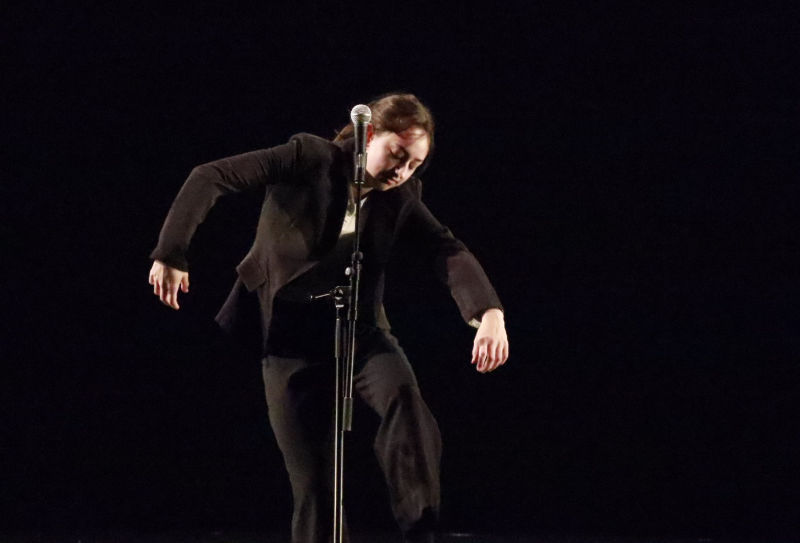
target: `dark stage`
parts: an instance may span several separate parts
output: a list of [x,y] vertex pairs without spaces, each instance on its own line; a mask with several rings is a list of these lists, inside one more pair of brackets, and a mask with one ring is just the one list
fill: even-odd
[[[5,535],[3,541],[7,543],[282,543],[288,540],[288,534],[283,535],[255,533],[218,532],[208,533],[185,533],[139,534],[118,532],[99,535],[88,535],[56,536],[39,534]],[[495,535],[476,533],[462,533],[455,532],[440,534],[438,541],[442,543],[745,543],[749,541],[764,541],[759,538],[750,539],[697,537],[689,538],[647,537],[614,537],[550,535]],[[397,534],[375,533],[353,534],[350,543],[399,543],[401,538]],[[789,543],[790,539],[770,539],[770,543]]]
[[[291,513],[291,494],[282,458],[269,427],[259,361],[224,338],[213,321],[253,240],[262,194],[222,197],[195,235],[189,252],[191,288],[177,312],[160,305],[147,282],[151,251],[171,202],[192,168],[211,160],[280,144],[301,130],[328,138],[348,122],[350,107],[393,89],[413,92],[430,106],[437,120],[436,149],[424,179],[423,201],[481,261],[505,306],[510,348],[508,364],[485,376],[469,365],[474,330],[463,324],[452,298],[409,246],[389,264],[386,311],[443,435],[442,522],[446,543],[680,543],[800,540],[800,242],[800,77],[800,7],[768,3],[703,5],[507,2],[495,7],[432,3],[372,4],[364,13],[349,4],[302,1],[287,3],[72,3],[55,1],[6,7],[0,25],[4,43],[2,229],[3,253],[0,402],[0,535],[0,542],[284,542]],[[395,526],[371,447],[377,419],[358,402],[347,467],[347,509],[355,543],[394,541]]]

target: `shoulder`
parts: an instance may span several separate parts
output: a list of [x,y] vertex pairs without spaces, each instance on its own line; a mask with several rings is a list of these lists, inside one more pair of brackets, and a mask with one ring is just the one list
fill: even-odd
[[373,191],[374,197],[390,202],[394,204],[406,205],[421,201],[422,187],[422,180],[416,177],[412,177],[400,186],[389,190],[381,192]]
[[296,169],[298,173],[315,176],[323,172],[340,170],[344,161],[342,148],[331,141],[318,136],[306,133],[299,133],[292,136],[289,140],[294,149]]
[[422,190],[422,182],[420,178],[416,177],[412,177],[399,187],[387,192],[391,195],[399,202],[405,205],[411,204],[417,202],[421,202]]
[[409,196],[416,200],[421,200],[422,196],[422,182],[421,178],[415,176],[407,180],[409,181],[404,184],[407,188],[407,192],[409,193]]
[[413,177],[400,186],[385,192],[373,192],[368,196],[374,199],[374,206],[383,210],[380,212],[388,217],[393,217],[402,224],[412,214],[416,214],[418,209],[425,206],[421,200],[421,179]]
[[329,140],[309,133],[299,133],[292,136],[289,141],[295,145],[299,157],[309,159],[317,157],[321,158],[325,158],[337,156],[342,152],[341,148]]

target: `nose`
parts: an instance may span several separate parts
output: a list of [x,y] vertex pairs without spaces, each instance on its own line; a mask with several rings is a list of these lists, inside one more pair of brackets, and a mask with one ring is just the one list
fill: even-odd
[[404,164],[399,164],[395,167],[394,174],[396,178],[402,181],[408,176],[409,169],[407,163],[402,163]]

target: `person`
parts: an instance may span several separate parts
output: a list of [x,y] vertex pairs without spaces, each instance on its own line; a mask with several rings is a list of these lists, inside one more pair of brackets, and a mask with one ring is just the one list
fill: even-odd
[[451,293],[464,320],[477,328],[470,361],[480,373],[492,372],[508,359],[508,342],[501,303],[478,261],[431,213],[421,200],[421,172],[428,166],[434,142],[434,120],[429,110],[412,94],[389,94],[371,102],[372,124],[368,131],[366,177],[361,202],[355,202],[352,124],[345,127],[333,141],[306,134],[297,134],[284,144],[223,159],[194,168],[173,203],[159,235],[148,280],[156,296],[167,306],[179,310],[178,292],[189,293],[189,275],[186,254],[192,235],[220,195],[268,186],[252,248],[237,267],[238,279],[216,319],[222,328],[256,349],[260,356],[270,423],[288,471],[293,497],[292,538],[293,543],[320,543],[330,538],[332,511],[333,310],[331,302],[311,302],[308,295],[326,292],[346,280],[344,274],[351,253],[355,206],[360,205],[361,250],[364,254],[357,329],[355,390],[362,400],[381,417],[373,447],[389,488],[392,511],[406,541],[432,541],[439,514],[441,440],[437,423],[422,398],[413,370],[391,330],[383,308],[385,270],[393,249],[401,239],[412,243],[416,253],[430,262]]

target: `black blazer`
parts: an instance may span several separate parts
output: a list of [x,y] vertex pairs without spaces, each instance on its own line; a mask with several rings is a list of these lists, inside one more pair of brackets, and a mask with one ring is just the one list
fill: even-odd
[[[249,252],[237,267],[238,280],[216,318],[221,327],[250,346],[262,349],[266,343],[275,295],[280,288],[310,269],[337,243],[347,204],[347,187],[353,176],[352,139],[337,144],[308,134],[298,134],[282,145],[222,159],[194,168],[175,199],[160,233],[158,245],[150,256],[178,269],[188,270],[186,254],[192,235],[219,196],[263,185],[270,185],[263,204],[254,242]],[[433,264],[439,278],[448,286],[464,320],[468,323],[490,308],[501,307],[499,299],[479,263],[460,241],[438,222],[420,199],[421,182],[416,176],[399,187],[386,192],[370,191],[361,210],[362,250],[365,255],[360,296],[359,321],[389,329],[383,309],[384,272],[393,246],[400,236],[407,236],[421,254]]]

